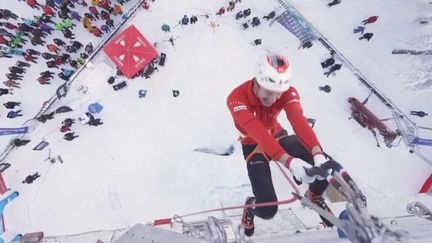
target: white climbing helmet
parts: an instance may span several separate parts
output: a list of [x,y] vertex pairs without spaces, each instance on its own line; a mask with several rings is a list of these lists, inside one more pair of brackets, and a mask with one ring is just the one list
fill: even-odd
[[292,70],[291,66],[286,59],[286,58],[281,55],[275,54],[265,54],[263,58],[259,61],[256,74],[255,76],[258,83],[261,87],[270,91],[279,92],[283,92],[289,89],[290,85],[291,76]]

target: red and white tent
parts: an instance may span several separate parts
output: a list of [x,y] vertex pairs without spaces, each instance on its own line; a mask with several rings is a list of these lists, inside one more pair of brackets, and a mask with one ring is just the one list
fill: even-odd
[[103,49],[105,53],[116,65],[124,75],[128,78],[132,78],[135,74],[141,70],[153,60],[158,54],[151,43],[148,42],[145,38],[133,24],[127,28],[121,33],[110,41]]

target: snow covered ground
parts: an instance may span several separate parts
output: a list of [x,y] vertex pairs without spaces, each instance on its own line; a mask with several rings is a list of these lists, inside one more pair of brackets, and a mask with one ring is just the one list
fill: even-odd
[[[280,52],[287,56],[293,66],[293,84],[299,91],[306,116],[317,119],[315,130],[325,150],[346,167],[369,198],[415,195],[424,181],[432,173],[431,166],[407,151],[403,144],[395,148],[377,147],[371,133],[349,119],[350,113],[347,97],[353,96],[363,100],[369,93],[347,69],[343,68],[334,76],[324,77],[319,62],[328,57],[328,53],[318,42],[310,49],[298,49],[300,42],[277,22],[270,27],[264,19],[261,26],[243,31],[241,25],[245,20],[235,20],[234,16],[237,11],[250,7],[253,15],[261,17],[273,10],[283,11],[276,1],[243,0],[234,11],[215,17],[217,10],[229,2],[188,0],[155,1],[148,12],[142,8],[128,24],[135,24],[151,42],[158,43],[157,50],[167,54],[167,63],[149,79],[140,78],[128,81],[128,88],[115,92],[105,81],[115,73],[115,69],[102,53],[95,58],[93,64],[79,76],[67,97],[58,104],[71,106],[75,111],[62,114],[40,126],[30,135],[31,143],[12,152],[5,161],[13,164],[3,175],[8,186],[20,192],[20,196],[4,210],[7,229],[21,232],[44,231],[46,235],[65,235],[97,230],[123,228],[160,218],[220,207],[220,200],[227,206],[242,204],[246,196],[252,194],[240,147],[236,140],[238,135],[225,104],[226,97],[235,86],[253,77],[256,59],[264,51]],[[416,11],[423,6],[420,1],[345,1],[329,9],[324,1],[312,0],[308,1],[289,1],[307,18],[357,67],[403,110],[416,109],[431,113],[428,98],[430,91],[416,92],[405,88],[406,84],[397,74],[404,61],[403,56],[391,56],[391,50],[398,47],[418,27],[414,20]],[[76,119],[86,111],[89,104],[97,101],[105,107],[98,116],[105,122],[102,126],[92,127],[75,124],[71,129],[80,136],[71,142],[63,140],[59,130],[61,121],[69,117]],[[16,95],[38,101],[25,104],[24,111],[29,114],[40,109],[41,101],[53,94],[53,90],[41,92],[29,88]],[[375,34],[370,42],[358,40],[351,30],[370,15],[380,15],[378,22],[368,26]],[[279,200],[290,198],[291,189],[277,168],[273,166],[273,176]],[[193,151],[198,147],[223,148],[234,144],[235,152],[230,156],[217,156]],[[50,142],[51,156],[61,155],[65,163],[52,164],[45,160],[48,156],[48,149],[38,152],[31,149],[43,139]],[[372,97],[367,106],[387,119],[385,107]],[[177,22],[186,14],[199,16],[196,25],[177,26]],[[43,176],[30,185],[20,183],[26,176],[37,171]],[[19,125],[30,117],[9,121],[2,114],[1,123],[6,127]],[[420,125],[432,127],[430,116],[422,119],[412,118]],[[320,92],[317,87],[328,83],[333,88],[330,94]],[[81,84],[89,86],[89,94],[83,94],[75,89]],[[171,33],[163,33],[160,28],[164,22],[172,27]],[[137,98],[140,89],[148,90],[146,98]],[[262,45],[253,47],[250,43],[262,37]],[[172,89],[181,91],[179,97],[173,97]],[[289,130],[286,120],[282,115],[279,120]],[[175,37],[175,48],[166,40]],[[9,138],[3,136],[0,140],[5,145]],[[208,20],[203,16],[207,13],[211,14]]]

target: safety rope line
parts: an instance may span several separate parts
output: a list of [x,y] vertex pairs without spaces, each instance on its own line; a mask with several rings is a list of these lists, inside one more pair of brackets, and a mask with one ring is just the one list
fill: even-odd
[[[150,224],[154,226],[166,224],[171,224],[173,220],[180,218],[182,218],[203,214],[214,212],[229,210],[238,209],[261,207],[280,205],[292,203],[298,199],[294,195],[290,198],[285,200],[279,201],[274,201],[254,204],[242,205],[228,207],[224,207],[213,209],[200,211],[179,216],[177,215],[171,218],[166,218],[154,220],[154,221]],[[285,178],[294,190],[296,194],[299,194],[299,190],[297,186],[293,181],[287,174],[283,169],[279,162],[276,162],[276,164]]]

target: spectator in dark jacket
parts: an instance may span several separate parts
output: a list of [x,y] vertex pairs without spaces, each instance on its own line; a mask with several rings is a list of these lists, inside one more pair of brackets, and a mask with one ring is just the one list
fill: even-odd
[[331,74],[338,70],[341,70],[339,69],[343,66],[340,64],[336,64],[332,66],[328,71],[323,74],[327,76],[325,77],[327,77]]
[[323,69],[333,65],[335,63],[335,59],[332,57],[331,57],[327,59],[323,62],[321,62],[321,65]]
[[80,136],[78,135],[74,135],[74,132],[68,132],[70,133],[66,133],[64,136],[64,139],[68,141],[71,141],[76,138]]
[[367,39],[368,42],[372,37],[373,35],[374,34],[369,32],[364,34],[359,38],[359,40],[366,39]]
[[10,101],[2,104],[7,108],[5,109],[14,109],[16,105],[17,106],[20,106],[21,104],[21,102],[18,102]]
[[30,64],[25,62],[19,61],[17,61],[15,65],[19,67],[29,67],[32,65]]
[[26,72],[25,69],[19,67],[13,66],[11,67],[9,67],[10,72],[13,73],[17,74],[21,74]]
[[50,112],[52,113],[44,114],[43,114],[37,118],[36,119],[41,122],[44,123],[48,120],[50,120],[54,118],[54,116],[55,112]]
[[22,80],[23,76],[21,75],[20,75],[13,73],[9,73],[5,75],[8,79],[13,80]]
[[267,21],[274,18],[275,17],[275,13],[277,12],[273,11],[271,12],[265,16],[263,16],[263,19],[266,19]]
[[429,114],[423,111],[410,111],[411,116],[412,115],[415,115],[420,117],[424,117],[428,115]]
[[16,20],[18,19],[18,16],[10,11],[11,10],[5,9],[0,9],[0,13],[3,18],[7,20],[10,18],[12,18]]
[[13,94],[12,91],[14,89],[10,89],[0,88],[0,96],[7,94]]
[[25,179],[26,180],[22,181],[23,184],[27,184],[25,183],[30,184],[34,182],[34,180],[35,180],[40,177],[40,176],[37,171],[36,173],[32,175],[28,175]]
[[328,7],[332,7],[333,6],[341,3],[341,0],[333,0],[332,2],[328,3]]
[[14,145],[14,146],[18,147],[23,146],[30,142],[32,140],[25,139],[21,139],[17,138],[12,141]]
[[53,39],[53,40],[55,44],[59,46],[63,46],[67,44],[66,43],[60,39],[56,38]]

